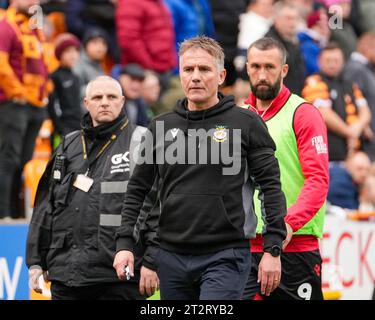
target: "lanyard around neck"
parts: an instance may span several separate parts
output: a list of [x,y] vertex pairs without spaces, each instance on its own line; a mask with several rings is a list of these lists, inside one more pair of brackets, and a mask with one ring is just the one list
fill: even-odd
[[127,125],[128,125],[129,121],[127,118],[126,120],[121,126],[115,133],[111,135],[110,139],[105,143],[96,155],[94,159],[90,162],[88,159],[87,148],[83,130],[81,130],[81,139],[83,151],[83,159],[88,162],[88,170],[91,165],[101,156],[111,143],[116,140],[118,136]]

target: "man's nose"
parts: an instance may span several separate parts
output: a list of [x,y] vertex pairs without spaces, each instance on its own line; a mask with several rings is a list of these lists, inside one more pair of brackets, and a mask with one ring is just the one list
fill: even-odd
[[108,106],[109,104],[109,99],[105,96],[104,95],[101,101],[101,105],[104,106]]
[[200,72],[198,68],[195,68],[193,72],[192,79],[192,81],[197,82],[201,81],[200,80]]
[[264,70],[263,68],[261,71],[260,69],[259,76],[259,81],[263,81],[267,80],[267,75],[265,71]]

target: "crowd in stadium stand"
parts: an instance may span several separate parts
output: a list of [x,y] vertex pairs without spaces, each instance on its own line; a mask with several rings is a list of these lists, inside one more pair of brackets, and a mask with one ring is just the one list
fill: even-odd
[[[11,6],[21,0],[0,1],[0,150],[0,219],[20,218],[25,217],[21,179],[22,169],[31,158],[35,139],[44,119],[50,118],[54,129],[50,137],[52,148],[59,143],[61,136],[80,128],[80,119],[85,111],[82,103],[87,83],[99,75],[107,74],[119,79],[126,98],[126,111],[130,120],[137,125],[146,126],[154,116],[170,110],[183,95],[178,76],[178,44],[185,39],[203,34],[217,39],[225,51],[226,82],[220,90],[225,94],[234,94],[238,105],[242,105],[250,90],[246,69],[246,53],[250,44],[265,36],[276,38],[283,43],[288,52],[287,64],[291,65],[285,83],[291,92],[301,95],[320,110],[328,129],[330,168],[332,185],[328,199],[333,205],[352,210],[375,211],[375,169],[372,163],[375,159],[375,107],[375,3],[371,0],[101,0],[55,0],[27,1],[30,5],[40,3],[44,16],[42,29],[32,30],[33,40],[28,43],[30,49],[25,60],[27,67],[20,63],[21,47],[13,44],[19,41],[25,50],[27,41],[31,36],[21,30],[26,27],[24,17]],[[18,118],[7,116],[21,111],[26,104],[29,109],[24,127],[17,128]],[[43,53],[36,64],[37,46],[43,46]],[[13,24],[17,24],[22,32],[15,34]],[[12,152],[18,153],[14,159]],[[33,59],[34,65],[28,64]]]

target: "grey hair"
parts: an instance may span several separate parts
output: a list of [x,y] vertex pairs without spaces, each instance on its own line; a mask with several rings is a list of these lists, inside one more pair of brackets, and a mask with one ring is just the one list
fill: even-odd
[[295,10],[298,12],[298,8],[295,4],[288,2],[284,1],[280,1],[273,4],[273,13],[274,19],[275,19],[280,16],[283,12],[282,12],[285,8]]
[[197,36],[184,41],[180,44],[179,51],[179,58],[187,51],[191,49],[202,49],[208,53],[216,59],[219,70],[224,69],[224,50],[217,41],[209,37],[205,36]]

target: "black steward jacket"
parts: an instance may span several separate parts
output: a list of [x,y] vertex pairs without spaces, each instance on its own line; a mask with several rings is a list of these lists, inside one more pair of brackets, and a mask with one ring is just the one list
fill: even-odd
[[[139,142],[142,128],[134,126],[129,122],[123,130],[118,129],[128,121],[123,112],[120,117],[111,123],[93,128],[88,113],[84,118],[82,126],[87,146],[88,161],[83,161],[83,147],[80,130],[66,136],[64,143],[64,153],[61,144],[49,163],[38,187],[35,206],[28,233],[27,243],[26,262],[29,268],[39,266],[44,270],[48,270],[50,279],[55,281],[59,281],[69,286],[80,286],[119,281],[112,265],[116,251],[115,234],[121,220],[121,209],[132,166],[130,154],[135,145]],[[153,263],[152,249],[155,234],[146,230],[147,226],[152,220],[146,221],[147,214],[153,207],[152,197],[146,202],[133,234],[136,244],[136,275],[131,281],[138,281],[140,264],[155,270]],[[95,181],[88,193],[76,188],[73,184],[78,174],[83,174],[87,171],[88,163],[92,162],[88,175]],[[52,177],[57,155],[62,153],[66,158],[66,171],[61,182],[54,182]],[[117,139],[109,145],[97,160],[93,161],[98,152],[114,133],[118,135]]]

